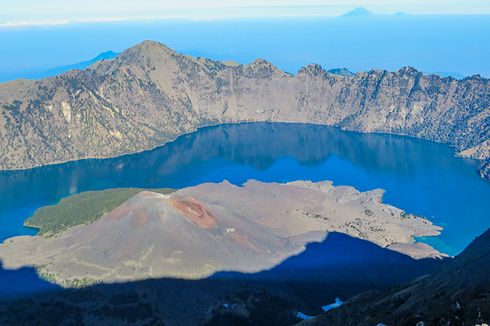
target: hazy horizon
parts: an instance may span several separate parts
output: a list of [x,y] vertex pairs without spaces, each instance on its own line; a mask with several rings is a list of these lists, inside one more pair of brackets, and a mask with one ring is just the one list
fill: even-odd
[[375,69],[385,69],[393,71],[405,66],[411,66],[427,73],[447,73],[467,76],[475,74],[490,77],[490,67],[487,63],[490,56],[490,42],[480,42],[490,36],[490,19],[486,16],[443,16],[381,15],[377,16],[347,18],[309,17],[266,19],[246,19],[195,21],[176,20],[143,22],[139,21],[129,22],[81,23],[56,26],[40,26],[0,29],[0,44],[5,45],[0,52],[0,82],[28,77],[33,73],[89,60],[106,51],[120,52],[144,40],[150,39],[163,43],[181,53],[218,60],[231,60],[247,64],[257,58],[263,58],[273,63],[281,69],[294,74],[302,67],[311,63],[317,63],[328,69],[344,67],[354,72]]
[[490,2],[483,0],[446,0],[442,6],[440,0],[401,0],[396,2],[384,0],[309,0],[304,1],[294,0],[227,0],[202,1],[194,0],[182,0],[178,2],[171,1],[141,0],[136,3],[128,0],[107,0],[103,2],[94,0],[78,1],[54,0],[39,1],[33,0],[3,0],[0,10],[0,26],[20,26],[32,24],[42,25],[63,24],[74,22],[83,22],[131,20],[172,19],[219,19],[280,17],[339,16],[358,7],[363,7],[378,14],[391,14],[399,12],[422,15],[445,14],[490,14]]

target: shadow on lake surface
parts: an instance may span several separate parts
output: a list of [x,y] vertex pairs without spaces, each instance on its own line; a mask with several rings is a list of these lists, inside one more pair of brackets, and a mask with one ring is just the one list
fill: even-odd
[[[404,283],[430,272],[444,261],[430,259],[416,260],[404,255],[378,246],[369,242],[338,233],[330,233],[322,243],[310,243],[304,253],[291,257],[270,270],[252,274],[226,272],[218,273],[204,280],[155,279],[123,283],[102,284],[80,289],[63,290],[46,287],[42,289],[46,282],[41,280],[35,285],[36,293],[29,295],[25,292],[18,292],[17,299],[5,299],[0,302],[0,323],[7,321],[12,324],[55,324],[60,321],[81,321],[83,315],[103,316],[112,318],[132,321],[151,318],[166,323],[170,320],[177,321],[181,324],[192,324],[192,318],[204,318],[217,302],[229,302],[246,299],[258,291],[272,293],[273,299],[286,298],[291,304],[286,309],[296,309],[313,314],[321,312],[320,307],[338,297],[345,299],[366,290],[380,289]],[[9,278],[0,278],[0,294],[11,291],[12,287],[24,287],[36,283],[22,284],[26,273],[31,277],[34,270],[26,268],[18,271],[10,271],[0,270],[0,276],[11,274]],[[11,276],[19,272],[20,279]]]
[[43,293],[61,289],[60,287],[44,280],[39,277],[35,269],[31,267],[26,267],[15,270],[4,269],[0,259],[0,298],[16,298],[41,292]]
[[219,182],[225,179],[235,184],[241,184],[250,178],[268,182],[284,182],[302,179],[315,181],[331,180],[337,185],[351,185],[362,191],[377,188],[386,189],[385,201],[411,213],[423,216],[444,227],[443,235],[423,240],[448,254],[458,254],[474,237],[490,227],[490,183],[477,177],[475,161],[457,158],[448,146],[412,138],[393,135],[365,134],[343,131],[336,128],[316,125],[275,123],[247,123],[203,128],[194,133],[182,136],[175,141],[157,149],[110,159],[90,159],[20,171],[0,171],[0,241],[16,235],[36,233],[22,226],[24,220],[34,213],[37,208],[58,202],[63,197],[84,191],[120,187],[160,188],[164,187],[179,188],[206,182]]

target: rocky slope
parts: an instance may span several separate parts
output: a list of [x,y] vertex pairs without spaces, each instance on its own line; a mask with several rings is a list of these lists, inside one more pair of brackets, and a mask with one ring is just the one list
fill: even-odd
[[287,74],[268,62],[259,59],[247,65],[226,64],[206,59],[182,55],[156,42],[146,41],[121,53],[117,58],[97,63],[83,71],[76,70],[57,76],[37,81],[17,80],[0,86],[0,169],[21,169],[45,164],[90,157],[107,157],[148,149],[164,143],[201,126],[227,122],[260,121],[304,122],[333,125],[354,131],[398,133],[450,144],[465,155],[483,159],[490,157],[488,142],[490,135],[490,80],[476,76],[458,80],[423,74],[412,68],[403,68],[396,72],[374,70],[349,76],[340,76],[327,72],[317,65],[309,65],[294,75]]
[[470,244],[462,253],[452,260],[447,260],[431,275],[417,280],[409,285],[382,292],[370,292],[357,296],[345,303],[342,307],[335,309],[316,319],[304,322],[300,325],[378,325],[382,323],[388,325],[415,325],[422,321],[425,325],[477,325],[487,323],[490,319],[490,244],[490,229]]
[[73,227],[50,238],[38,236],[20,236],[9,239],[0,245],[0,255],[4,268],[15,269],[25,266],[35,266],[41,275],[54,282],[66,286],[80,286],[102,281],[107,282],[135,280],[166,277],[190,279],[201,279],[220,271],[233,271],[251,273],[272,268],[291,256],[303,252],[307,243],[323,241],[329,231],[343,232],[416,258],[440,256],[438,252],[429,246],[413,242],[414,236],[428,236],[438,234],[440,229],[427,220],[407,214],[395,207],[381,203],[382,191],[360,192],[351,187],[341,186],[334,187],[331,182],[314,183],[301,181],[284,184],[249,181],[242,188],[226,182],[218,184],[204,184],[179,190],[168,195],[147,191],[142,191],[98,219],[87,224]]

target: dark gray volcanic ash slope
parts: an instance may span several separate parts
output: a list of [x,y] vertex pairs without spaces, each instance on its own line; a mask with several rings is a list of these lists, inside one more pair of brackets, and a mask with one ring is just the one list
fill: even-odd
[[421,321],[426,325],[474,325],[486,323],[490,320],[490,230],[488,230],[471,243],[462,253],[452,260],[447,260],[434,272],[430,276],[422,278],[406,286],[400,287],[387,291],[365,293],[351,299],[341,307],[331,311],[313,321],[305,322],[304,325],[374,325],[381,323],[388,325],[414,325]]
[[287,74],[266,61],[259,59],[247,65],[230,65],[206,59],[182,55],[156,42],[146,41],[125,51],[113,60],[96,63],[85,70],[74,70],[58,76],[37,81],[19,80],[0,85],[0,169],[20,169],[64,161],[92,157],[108,157],[145,150],[162,144],[204,125],[250,121],[303,122],[338,126],[344,129],[365,132],[381,132],[402,134],[451,144],[462,155],[483,159],[490,158],[490,80],[476,76],[459,80],[424,74],[412,68],[403,68],[396,72],[377,70],[345,76],[328,73],[317,65],[309,65],[294,75]]

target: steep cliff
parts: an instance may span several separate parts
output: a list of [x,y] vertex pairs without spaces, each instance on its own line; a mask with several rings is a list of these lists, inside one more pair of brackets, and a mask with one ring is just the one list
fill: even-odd
[[475,76],[460,80],[423,74],[412,68],[403,68],[396,72],[374,70],[349,76],[341,76],[327,72],[317,65],[307,65],[294,76],[283,72],[269,62],[259,59],[247,65],[231,65],[206,59],[182,55],[156,42],[146,41],[123,52],[116,59],[96,63],[84,71],[74,70],[58,76],[37,81],[17,80],[0,86],[0,169],[18,169],[89,157],[109,157],[148,149],[160,145],[201,126],[228,122],[261,121],[304,122],[339,126],[344,129],[366,132],[398,133],[450,144],[463,155],[483,159],[490,158],[488,142],[490,138],[490,80]]

